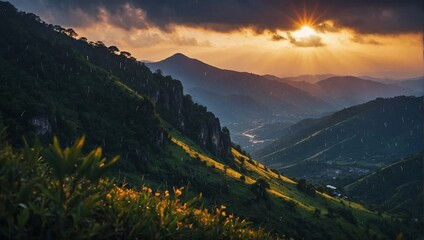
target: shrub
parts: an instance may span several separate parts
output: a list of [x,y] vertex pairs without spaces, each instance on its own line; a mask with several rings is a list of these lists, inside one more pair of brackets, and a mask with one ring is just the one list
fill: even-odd
[[241,175],[240,178],[241,181],[244,182],[246,181],[246,179],[244,175]]
[[257,179],[255,183],[254,183],[250,186],[250,190],[255,194],[256,198],[256,200],[267,199],[268,199],[267,191],[265,190],[270,189],[271,189],[269,183],[265,180],[266,179],[261,178]]

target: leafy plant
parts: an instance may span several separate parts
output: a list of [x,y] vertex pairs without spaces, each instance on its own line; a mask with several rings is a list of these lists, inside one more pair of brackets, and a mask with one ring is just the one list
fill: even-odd
[[119,160],[117,156],[109,160],[103,157],[101,148],[97,148],[87,154],[82,154],[85,137],[76,140],[74,145],[63,149],[56,137],[48,148],[44,148],[37,142],[32,148],[25,142],[24,150],[17,152],[8,145],[0,148],[0,239],[88,239],[92,238],[101,239],[184,239],[268,239],[276,237],[260,229],[256,230],[250,227],[249,223],[225,212],[226,206],[221,206],[212,211],[198,206],[199,197],[183,202],[178,198],[182,193],[183,188],[174,188],[172,195],[168,191],[158,192],[144,185],[140,190],[117,185],[114,181],[105,178],[108,169]]

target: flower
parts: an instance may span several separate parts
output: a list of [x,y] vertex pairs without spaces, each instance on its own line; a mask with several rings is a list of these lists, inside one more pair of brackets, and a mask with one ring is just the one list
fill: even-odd
[[174,187],[173,190],[174,190],[174,194],[177,196],[180,196],[182,193],[182,189],[183,191],[184,187],[182,187],[179,189]]

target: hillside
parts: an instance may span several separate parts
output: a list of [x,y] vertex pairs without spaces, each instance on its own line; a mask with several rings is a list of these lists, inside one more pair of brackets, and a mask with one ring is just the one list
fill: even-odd
[[[49,139],[53,133],[68,142],[85,132],[92,144],[105,145],[118,149],[127,148],[126,155],[139,158],[140,153],[148,154],[145,146],[159,146],[164,142],[165,134],[161,128],[161,122],[157,114],[202,146],[223,159],[230,155],[230,139],[228,134],[223,133],[218,119],[203,107],[193,103],[190,97],[183,95],[181,83],[171,78],[154,73],[134,59],[122,54],[116,54],[101,42],[94,43],[69,37],[66,31],[59,26],[47,25],[32,14],[18,16],[14,12],[2,12],[1,32],[3,36],[0,40],[1,66],[2,73],[1,89],[2,99],[10,99],[1,103],[1,117],[6,125],[11,126],[10,134],[14,142],[18,141],[24,133],[41,131],[42,135]],[[129,132],[122,129],[131,128]]]
[[328,183],[334,181],[338,184],[342,184],[339,179],[361,176],[398,159],[416,154],[423,149],[423,136],[422,123],[424,118],[423,113],[423,97],[402,97],[384,99],[380,98],[361,105],[348,108],[322,118],[304,120],[286,129],[285,135],[273,143],[252,154],[271,168],[277,168],[289,176],[296,177],[302,177],[319,182]]
[[[185,187],[180,200],[186,202],[202,193],[198,208],[220,213],[197,219],[182,213],[190,222],[179,223],[206,238],[217,233],[231,232],[235,229],[223,218],[217,223],[203,223],[205,219],[216,219],[226,214],[252,221],[252,232],[261,226],[268,232],[297,239],[351,239],[364,235],[364,239],[391,238],[403,228],[409,230],[406,236],[416,237],[422,234],[406,221],[402,226],[388,215],[380,216],[357,203],[334,198],[313,188],[306,191],[296,182],[244,155],[232,147],[229,129],[222,128],[218,119],[203,106],[194,103],[190,97],[183,95],[181,83],[170,76],[164,76],[158,72],[153,73],[126,52],[121,52],[112,46],[107,47],[101,42],[88,42],[83,38],[77,39],[74,31],[45,23],[35,15],[18,12],[11,4],[0,2],[0,128],[6,127],[2,138],[13,146],[15,150],[7,145],[0,156],[5,163],[13,160],[11,164],[1,164],[2,193],[0,199],[10,205],[0,214],[0,232],[3,236],[24,239],[28,236],[41,239],[52,236],[60,238],[73,238],[68,234],[78,232],[94,239],[98,230],[118,229],[103,238],[124,237],[132,233],[143,238],[142,229],[150,234],[160,231],[158,238],[169,238],[177,222],[168,219],[157,220],[156,215],[176,217],[163,209],[177,210],[185,206],[182,202],[160,201],[140,191],[157,190],[160,197]],[[63,145],[81,149],[83,156],[77,159],[94,159],[95,166],[88,165],[93,161],[75,162],[70,160],[80,155],[79,150],[41,151],[41,159],[35,142],[35,148],[25,147],[22,137],[33,143],[37,137],[45,147],[56,134]],[[114,203],[107,200],[100,202],[97,190],[105,191],[95,180],[99,175],[98,168],[111,170],[107,180],[117,185],[105,185],[116,190],[121,198]],[[106,157],[121,155],[121,160],[112,167],[100,157],[101,150],[90,152],[96,146],[101,146]],[[23,198],[32,186],[47,186],[46,191],[34,191],[35,198]],[[143,215],[148,207],[156,207],[151,213],[155,218]],[[84,146],[76,139],[85,134],[88,144]],[[82,174],[85,181],[82,185],[73,181]],[[146,219],[154,226],[154,231],[144,225]],[[30,167],[19,162],[29,158]],[[216,227],[217,231],[209,231],[208,226]],[[43,216],[47,216],[29,220],[31,216]],[[95,224],[99,219],[107,225]],[[51,148],[58,148],[56,140]],[[74,226],[67,221],[79,223]],[[24,154],[26,148],[31,154]],[[69,205],[77,208],[63,208]],[[110,205],[111,210],[103,208]],[[89,231],[77,231],[81,228]],[[180,238],[189,238],[182,234]]]
[[223,237],[244,239],[278,239],[277,235],[268,233],[262,229],[255,229],[245,221],[231,214],[226,215],[226,206],[222,205],[211,211],[199,205],[201,199],[201,195],[186,201],[181,199],[185,188],[174,188],[170,191],[155,191],[144,185],[139,188],[129,187],[124,184],[119,186],[107,178],[108,171],[120,158],[107,159],[102,157],[102,148],[96,148],[85,155],[81,153],[84,143],[84,137],[76,140],[74,146],[62,148],[56,137],[50,147],[43,147],[38,144],[34,146],[25,145],[23,150],[16,150],[6,144],[0,138],[0,161],[2,165],[0,173],[0,202],[1,206],[0,229],[0,238],[5,239],[151,239],[219,239]]
[[355,199],[370,205],[377,209],[387,211],[394,213],[402,213],[420,219],[423,217],[423,161],[422,152],[420,155],[402,160],[388,166],[382,168],[345,186],[344,190]]

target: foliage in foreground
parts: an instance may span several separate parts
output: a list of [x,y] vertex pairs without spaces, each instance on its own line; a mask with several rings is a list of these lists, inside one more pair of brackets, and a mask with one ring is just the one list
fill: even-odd
[[80,153],[84,143],[84,138],[80,138],[72,147],[63,149],[56,138],[49,148],[44,148],[37,144],[32,149],[26,144],[24,149],[17,154],[8,144],[0,147],[0,239],[25,239],[29,238],[48,239],[86,239],[90,238],[103,239],[181,239],[185,238],[194,239],[269,239],[273,237],[269,233],[251,228],[247,222],[225,212],[225,206],[221,206],[212,212],[207,209],[196,207],[198,197],[187,202],[182,202],[179,198],[182,189],[174,189],[174,193],[154,191],[144,185],[138,190],[119,186],[104,178],[106,172],[118,159],[107,160],[103,158],[101,148],[97,148],[86,155]]

